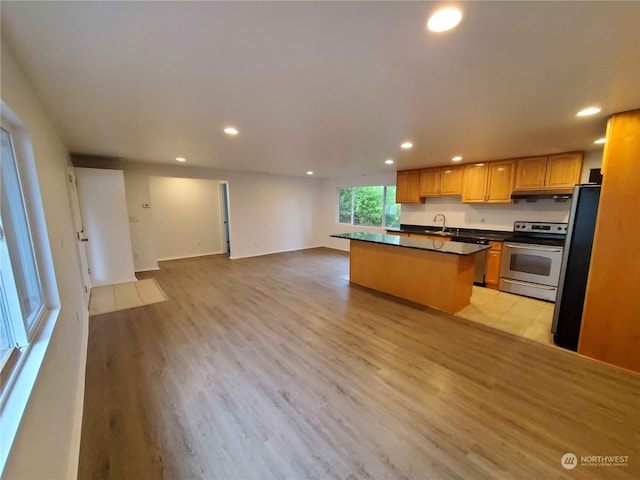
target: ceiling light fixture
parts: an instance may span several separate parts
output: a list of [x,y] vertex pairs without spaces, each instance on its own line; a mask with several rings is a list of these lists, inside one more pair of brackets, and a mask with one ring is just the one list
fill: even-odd
[[453,158],[452,156],[452,161],[456,162],[461,161],[463,157],[461,156],[454,156]]
[[602,144],[606,143],[606,138],[600,138],[593,142],[596,144]]
[[442,32],[450,30],[457,26],[461,20],[462,14],[460,10],[456,8],[444,8],[431,15],[427,23],[427,28],[434,32]]
[[312,175],[315,173],[312,171],[307,171],[306,174],[308,175]]
[[578,112],[578,113],[575,115],[580,117],[593,115],[598,113],[602,110],[598,107],[588,107]]
[[392,159],[387,159],[386,161],[385,159],[385,164],[388,164],[389,165],[394,163],[394,160]]
[[232,127],[226,127],[225,129],[224,127],[224,132],[229,135],[236,135],[239,133],[237,129]]
[[413,144],[410,142],[405,142],[401,144],[401,148],[404,149],[408,149],[412,148]]
[[181,162],[185,162],[186,160],[185,158],[181,157],[176,157],[176,161]]

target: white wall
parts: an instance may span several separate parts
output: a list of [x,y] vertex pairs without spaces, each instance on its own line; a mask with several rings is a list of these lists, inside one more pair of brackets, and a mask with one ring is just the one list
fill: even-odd
[[149,180],[151,207],[155,232],[158,260],[163,260],[223,253],[222,228],[219,186],[220,182],[216,180],[151,176]]
[[603,150],[602,149],[593,151],[589,152],[586,152],[584,157],[580,183],[588,183],[590,173],[590,169],[601,168],[602,164]]
[[441,219],[435,224],[433,220],[436,214],[443,213],[446,217],[446,227],[471,228],[494,230],[512,231],[514,222],[518,220],[564,222],[568,221],[571,202],[557,203],[550,199],[541,199],[534,203],[529,203],[522,200],[515,204],[461,204],[461,197],[443,197],[439,198],[427,198],[425,204],[419,204],[403,205],[401,212],[401,223],[419,225],[441,225]]
[[85,234],[88,239],[87,250],[92,287],[124,283],[135,281],[133,258],[125,193],[124,177],[122,170],[75,168],[80,207]]
[[155,176],[166,177],[210,179],[228,182],[231,254],[230,258],[234,259],[315,247],[321,245],[316,234],[317,205],[321,190],[322,181],[311,177],[294,177],[252,173],[243,173],[191,167],[187,165],[162,165],[103,160],[87,157],[73,159],[76,166],[103,168],[115,168],[124,170],[129,217],[136,219],[135,232],[132,236],[133,251],[139,255],[134,260],[137,271],[157,268],[156,255],[157,241],[151,209],[142,209],[142,203],[150,203],[149,178]]
[[61,306],[60,314],[45,357],[11,451],[3,478],[71,478],[76,476],[83,402],[88,324],[88,314],[84,305],[79,261],[75,244],[75,235],[66,186],[67,151],[57,132],[48,119],[10,49],[2,40],[1,67],[2,99],[24,124],[31,137],[36,166]]

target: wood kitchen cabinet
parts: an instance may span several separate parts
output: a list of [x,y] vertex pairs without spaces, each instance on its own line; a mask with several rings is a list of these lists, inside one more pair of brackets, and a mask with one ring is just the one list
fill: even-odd
[[462,166],[454,166],[452,167],[443,167],[424,169],[420,171],[420,189],[419,193],[421,197],[457,195],[461,195],[462,191],[462,184],[463,170]]
[[545,181],[546,188],[574,187],[578,183],[580,183],[580,178],[582,167],[583,156],[582,152],[573,152],[555,155],[551,155],[548,157]]
[[463,180],[462,199],[463,203],[511,203],[511,194],[513,190],[513,184],[515,172],[515,160],[502,161],[474,164],[464,166]]
[[602,166],[603,180],[599,204],[578,348],[578,353],[640,373],[640,304],[638,297],[640,282],[640,252],[638,240],[640,229],[640,181],[640,110],[615,114],[609,119]]
[[440,196],[451,195],[462,195],[463,166],[453,166],[451,167],[445,167],[441,168],[440,181]]
[[561,154],[538,157],[526,158],[517,159],[517,164],[515,186],[515,191],[530,190],[535,190],[559,188],[570,188],[579,183],[582,165],[583,156],[582,152],[571,152]]
[[491,248],[487,253],[487,257],[485,275],[485,282],[487,287],[497,289],[499,286],[501,264],[502,252],[502,242],[498,242],[490,241],[489,244]]
[[424,199],[421,198],[419,194],[420,182],[420,170],[397,171],[396,190],[396,203],[424,203]]

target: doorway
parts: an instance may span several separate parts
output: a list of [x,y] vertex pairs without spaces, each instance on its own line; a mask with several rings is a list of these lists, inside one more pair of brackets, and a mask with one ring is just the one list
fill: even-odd
[[220,182],[220,190],[222,217],[222,224],[224,245],[226,246],[226,253],[230,255],[231,253],[230,241],[229,224],[228,194],[228,182]]

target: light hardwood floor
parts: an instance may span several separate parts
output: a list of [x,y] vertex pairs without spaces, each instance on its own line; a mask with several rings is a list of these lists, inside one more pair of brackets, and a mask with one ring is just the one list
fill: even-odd
[[[640,461],[639,376],[561,350],[352,285],[343,279],[348,270],[348,256],[327,248],[229,261],[224,255],[163,262],[160,271],[146,274],[157,279],[170,301],[91,317],[79,478],[150,479],[390,478],[429,479],[638,478]],[[628,455],[628,467],[578,467],[572,471],[563,469],[559,458],[568,452],[581,455]]]

